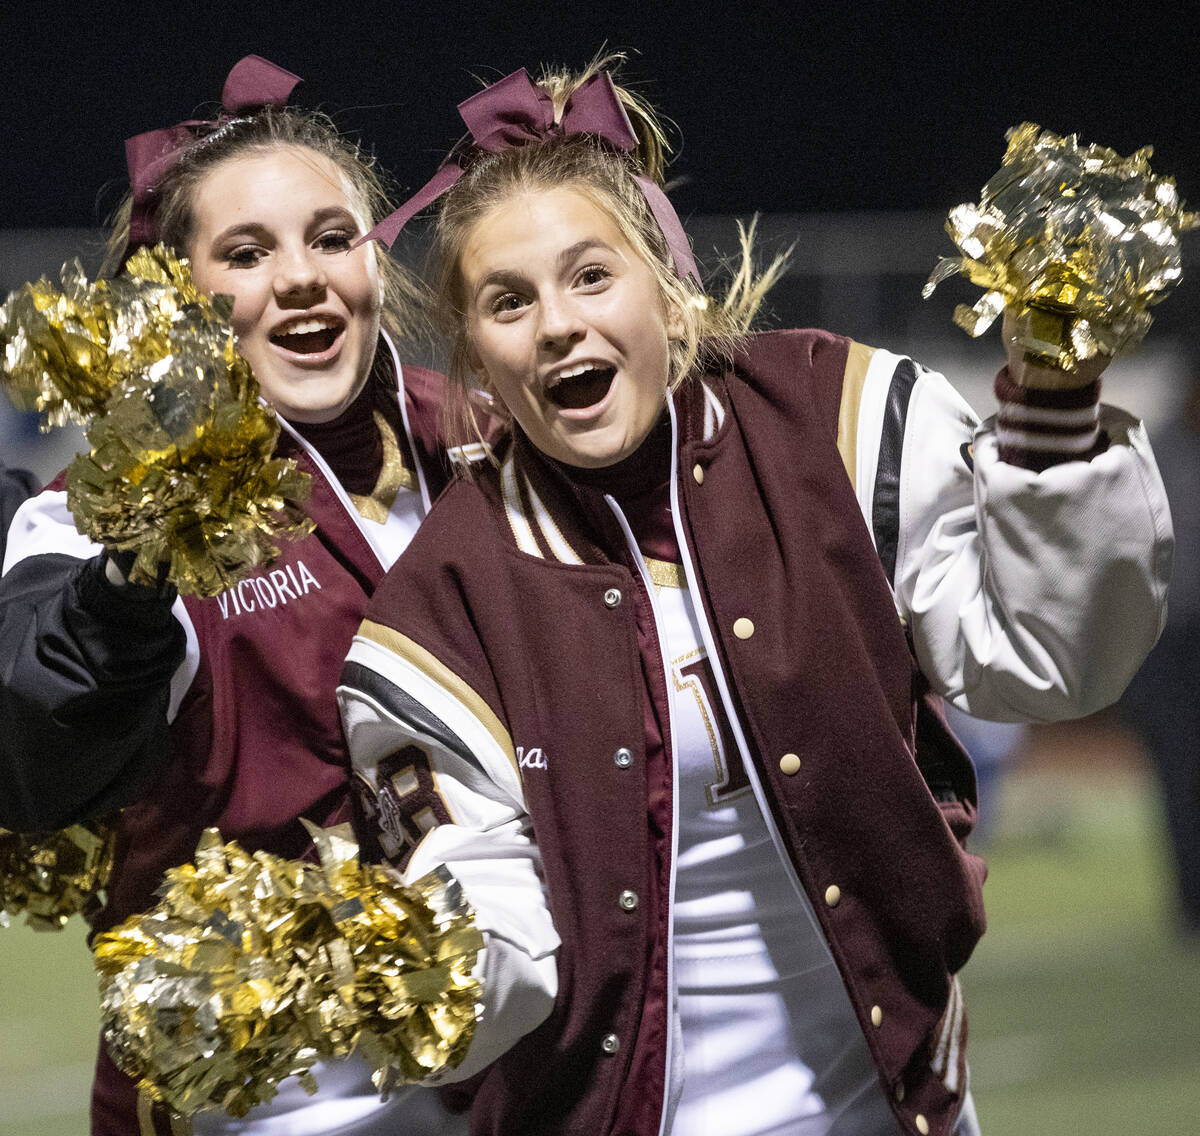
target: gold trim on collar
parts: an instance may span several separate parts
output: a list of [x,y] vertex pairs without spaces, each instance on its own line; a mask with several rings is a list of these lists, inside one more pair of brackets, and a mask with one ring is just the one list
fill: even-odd
[[686,589],[686,583],[681,564],[644,557],[648,573],[653,583],[658,587],[667,587],[682,590]]
[[348,494],[357,511],[365,518],[380,524],[386,523],[391,509],[401,488],[409,490],[416,490],[416,480],[412,472],[405,467],[400,449],[394,433],[382,412],[376,409],[373,413],[373,419],[379,432],[383,448],[383,461],[379,477],[373,490],[368,495]]

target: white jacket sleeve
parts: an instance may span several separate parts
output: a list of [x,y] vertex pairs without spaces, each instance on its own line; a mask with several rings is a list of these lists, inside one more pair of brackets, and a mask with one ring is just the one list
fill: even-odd
[[[935,690],[967,713],[990,720],[1051,721],[1086,715],[1116,700],[1158,637],[1163,625],[1173,543],[1168,504],[1143,426],[1122,411],[1102,406],[1100,423],[1109,447],[1089,460],[1068,461],[1037,472],[1001,461],[992,421],[982,424],[944,377],[877,350],[867,369],[858,421],[856,492],[892,580],[897,610],[908,625],[918,663]],[[888,445],[889,430],[903,445]]]
[[[3,574],[7,574],[20,563],[33,557],[58,555],[71,557],[82,561],[98,557],[103,547],[79,533],[69,508],[66,491],[47,489],[23,504],[16,514],[8,532],[8,540],[3,559]],[[172,679],[167,721],[173,721],[199,667],[200,655],[197,634],[182,598],[176,597],[172,605],[172,614],[183,630],[186,644],[185,657]]]
[[418,646],[392,630],[366,622],[352,645],[337,693],[356,779],[378,831],[383,852],[395,863],[405,862],[401,878],[410,883],[443,864],[461,885],[486,943],[475,972],[481,980],[483,1010],[463,1064],[429,1079],[431,1084],[462,1080],[483,1069],[549,1016],[557,993],[557,935],[547,906],[538,848],[534,841],[510,738],[485,703]]

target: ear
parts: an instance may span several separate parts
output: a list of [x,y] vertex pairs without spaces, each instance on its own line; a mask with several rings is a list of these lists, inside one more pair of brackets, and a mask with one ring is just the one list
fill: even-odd
[[684,338],[686,327],[684,316],[678,305],[668,298],[666,310],[666,327],[668,342],[675,342]]

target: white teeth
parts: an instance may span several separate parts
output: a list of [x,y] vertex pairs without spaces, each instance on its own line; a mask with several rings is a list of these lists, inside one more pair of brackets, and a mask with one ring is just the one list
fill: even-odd
[[565,369],[557,373],[552,380],[552,386],[562,380],[579,376],[593,370],[599,369],[598,364],[591,362],[585,362],[574,367]]
[[274,331],[275,336],[308,334],[335,329],[339,326],[337,321],[329,317],[315,316],[307,317],[282,325]]

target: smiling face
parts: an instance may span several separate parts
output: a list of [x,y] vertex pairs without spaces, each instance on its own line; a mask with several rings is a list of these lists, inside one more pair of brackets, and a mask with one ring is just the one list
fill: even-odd
[[472,364],[542,453],[577,467],[598,468],[614,464],[633,453],[654,427],[664,408],[669,375],[669,343],[680,335],[679,318],[670,313],[652,270],[632,248],[611,216],[578,189],[531,190],[505,199],[482,216],[468,234],[459,263]]
[[323,422],[337,417],[362,389],[372,364],[380,326],[381,294],[373,244],[351,250],[350,245],[365,231],[367,219],[344,176],[328,158],[304,147],[285,146],[232,158],[213,167],[198,184],[192,199],[193,237],[188,248],[195,284],[202,291],[234,297],[233,327],[239,351],[251,365],[265,397],[284,417],[299,422]]

